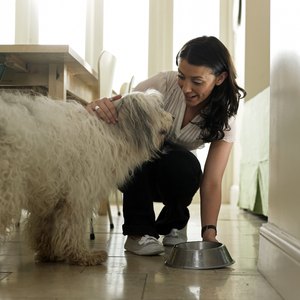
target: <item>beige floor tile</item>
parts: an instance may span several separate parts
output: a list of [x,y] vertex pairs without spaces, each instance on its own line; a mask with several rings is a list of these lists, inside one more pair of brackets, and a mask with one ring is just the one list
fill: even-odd
[[146,287],[143,299],[148,300],[162,299],[167,300],[185,299],[226,300],[252,300],[256,299],[263,300],[277,300],[281,299],[273,289],[258,275],[233,275],[229,272],[199,271],[192,270],[186,271],[179,270],[171,272],[167,274],[159,274],[157,273],[148,275]]
[[[101,266],[89,267],[72,266],[61,263],[38,264],[34,262],[32,251],[28,248],[22,237],[21,230],[17,230],[0,248],[0,300],[27,299],[56,300],[75,300],[83,299],[87,300],[102,299],[106,300],[125,299],[135,300],[139,299],[148,300],[162,299],[167,300],[185,299],[230,300],[274,300],[281,299],[272,287],[265,280],[256,269],[258,250],[258,236],[259,228],[265,220],[234,207],[222,205],[218,227],[218,239],[224,243],[235,261],[230,267],[216,270],[191,270],[172,268],[165,265],[165,261],[172,250],[168,247],[163,255],[150,257],[141,257],[124,251],[125,238],[122,233],[123,217],[117,215],[116,207],[112,206],[112,211],[114,222],[114,230],[110,229],[107,216],[97,217],[94,221],[95,240],[90,240],[88,226],[86,239],[91,249],[107,249],[109,257],[108,261]],[[188,234],[189,240],[200,240],[199,204],[194,204],[190,206],[191,218],[188,227]],[[160,209],[162,205],[156,204],[156,212]]]
[[56,270],[57,271],[40,270],[33,272],[29,275],[24,273],[13,274],[1,281],[1,294],[0,299],[5,299],[26,296],[30,299],[32,298],[43,299],[131,299],[141,299],[144,285],[147,274],[135,273],[130,274],[114,273],[109,273],[101,271],[101,267],[97,267],[97,272],[80,272],[80,269],[75,267],[74,269]]

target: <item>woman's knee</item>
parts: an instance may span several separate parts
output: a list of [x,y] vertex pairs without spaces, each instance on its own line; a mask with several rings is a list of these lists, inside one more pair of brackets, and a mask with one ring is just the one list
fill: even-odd
[[162,167],[169,171],[169,172],[173,174],[174,172],[193,176],[201,176],[202,173],[201,168],[199,161],[195,155],[189,151],[172,151],[163,159],[162,160]]
[[202,172],[200,163],[196,156],[189,151],[172,151],[163,157],[160,162],[160,166],[159,170],[160,178],[163,182],[169,183],[175,190],[177,188],[175,187],[194,190],[196,191],[198,188],[200,183]]

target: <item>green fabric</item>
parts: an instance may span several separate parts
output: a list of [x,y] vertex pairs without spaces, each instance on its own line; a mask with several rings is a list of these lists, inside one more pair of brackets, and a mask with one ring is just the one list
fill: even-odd
[[269,88],[245,103],[243,113],[242,126],[240,135],[241,145],[241,155],[240,174],[239,199],[238,203],[239,207],[250,210],[259,214],[268,215],[268,199],[269,177],[269,101],[270,103]]
[[268,191],[269,169],[269,161],[265,161],[257,163],[249,164],[251,163],[241,164],[240,174],[240,186],[239,201],[238,203],[239,207],[253,211],[253,212],[267,216],[268,210]]

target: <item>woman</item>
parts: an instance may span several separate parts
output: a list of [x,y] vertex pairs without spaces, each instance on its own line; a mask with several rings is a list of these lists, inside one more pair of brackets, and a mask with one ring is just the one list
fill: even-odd
[[[217,38],[204,36],[188,41],[177,54],[176,61],[178,71],[162,72],[151,78],[138,84],[135,90],[144,91],[151,88],[160,91],[164,96],[164,102],[165,110],[173,114],[174,121],[170,135],[164,146],[164,150],[160,157],[146,163],[134,173],[130,181],[121,189],[124,193],[123,202],[124,221],[123,234],[128,235],[125,245],[126,250],[139,255],[154,255],[164,252],[164,246],[173,245],[187,240],[185,230],[189,217],[188,206],[191,202],[194,195],[200,186],[202,235],[204,241],[216,241],[217,229],[217,221],[221,203],[221,186],[223,174],[231,151],[234,140],[235,116],[238,110],[239,100],[247,94],[236,82],[236,72],[230,55],[227,49]],[[118,96],[112,99],[105,98],[94,102],[87,107],[91,113],[97,105],[97,116],[109,123],[117,123],[117,116],[112,101],[119,98]],[[190,151],[202,146],[206,143],[210,143],[208,154],[203,173],[198,160]],[[156,220],[153,208],[153,201],[163,202],[164,206]],[[161,243],[158,239],[160,235],[165,235]]]

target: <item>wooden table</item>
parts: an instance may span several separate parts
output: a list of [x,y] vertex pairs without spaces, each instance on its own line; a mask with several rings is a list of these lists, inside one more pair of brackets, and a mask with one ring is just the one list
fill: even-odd
[[47,89],[48,96],[54,99],[59,99],[64,100],[68,98],[74,98],[84,103],[87,103],[98,97],[98,74],[75,52],[68,45],[0,45],[0,88],[5,87],[42,87]]

